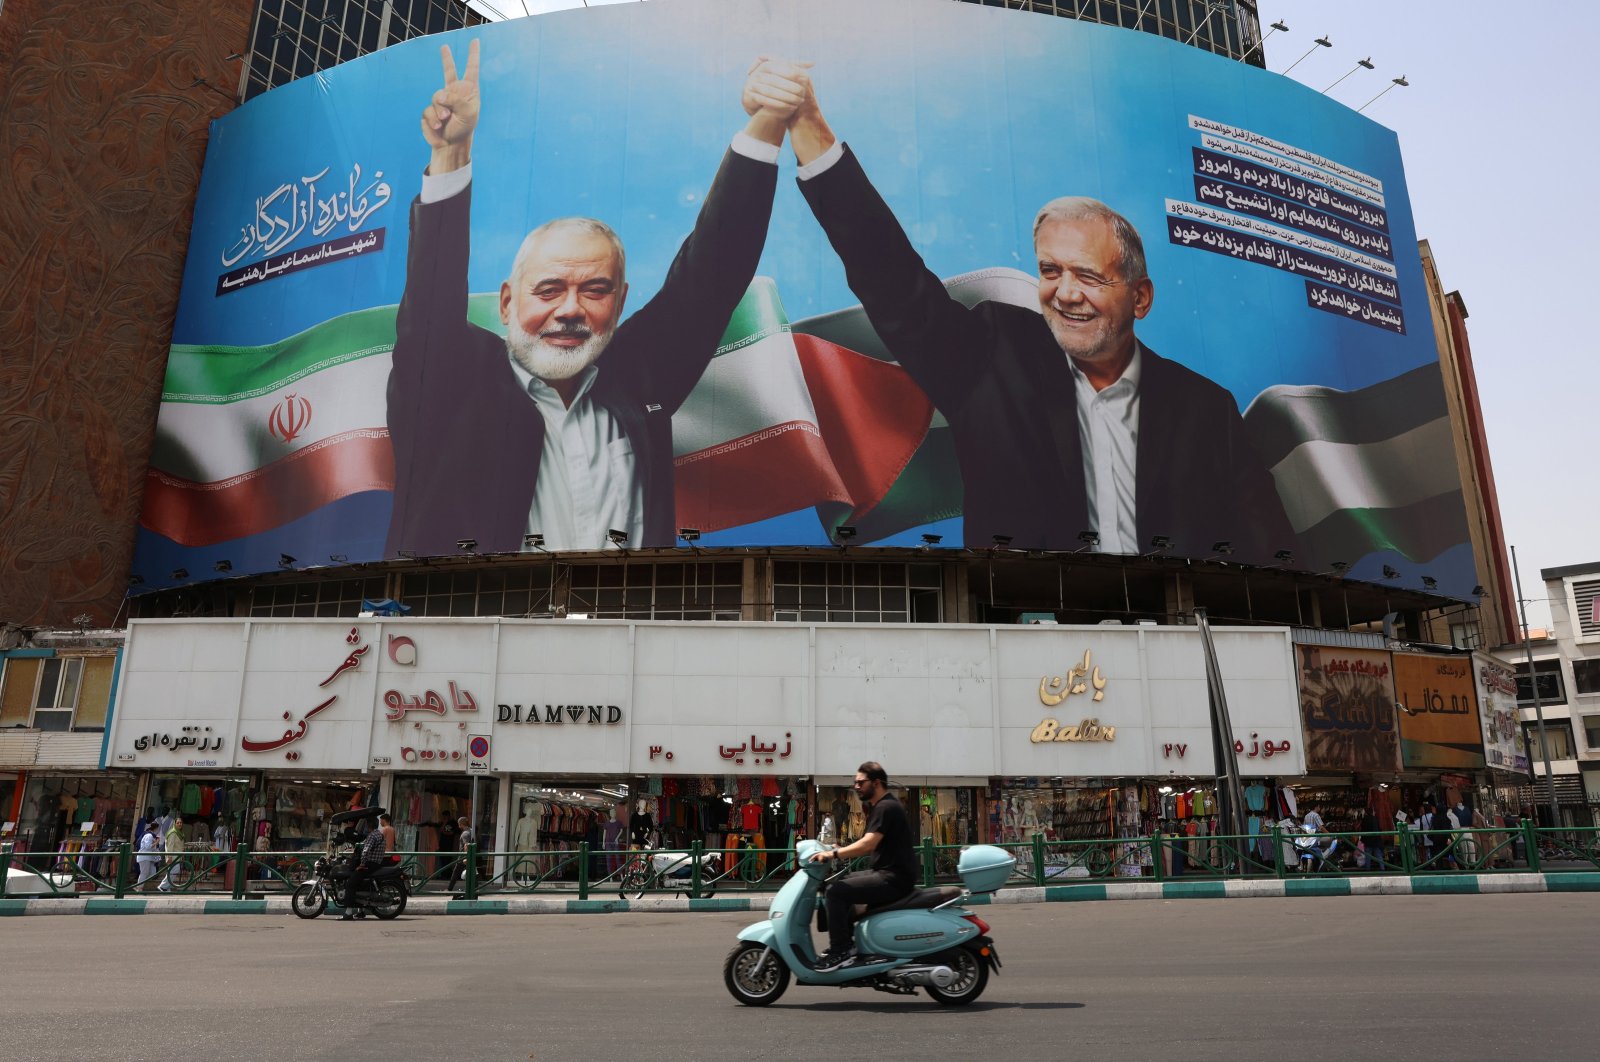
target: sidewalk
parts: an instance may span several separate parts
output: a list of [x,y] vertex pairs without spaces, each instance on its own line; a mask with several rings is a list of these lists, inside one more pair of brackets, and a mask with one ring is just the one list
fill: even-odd
[[[971,897],[968,906],[1121,900],[1235,899],[1264,897],[1474,894],[1538,892],[1600,892],[1600,871],[1555,873],[1518,873],[1358,877],[1354,878],[1314,877],[1254,880],[1200,880],[1163,882],[1117,882],[1008,888],[994,894]],[[757,893],[692,900],[668,896],[631,900],[601,897],[584,900],[551,896],[507,896],[468,901],[439,896],[417,896],[409,899],[405,915],[479,915],[602,914],[632,912],[761,912],[769,906],[773,893]],[[288,895],[239,900],[205,896],[105,898],[0,898],[0,916],[38,915],[243,914],[291,915]]]

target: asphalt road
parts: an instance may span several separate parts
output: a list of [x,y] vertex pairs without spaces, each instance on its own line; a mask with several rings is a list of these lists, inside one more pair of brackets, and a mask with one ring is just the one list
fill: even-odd
[[0,920],[0,1059],[341,1060],[471,1059],[475,1062],[792,1059],[809,1055],[879,1059],[955,1059],[1280,1060],[1595,1059],[1593,1007],[1600,991],[1592,934],[1600,896],[1525,893],[1520,895],[1130,901],[985,908],[1005,967],[979,1002],[965,1009],[939,1008],[926,997],[795,987],[766,1011],[737,1007],[721,985],[721,963],[748,914],[655,914],[404,918],[391,923],[263,916],[24,917]]

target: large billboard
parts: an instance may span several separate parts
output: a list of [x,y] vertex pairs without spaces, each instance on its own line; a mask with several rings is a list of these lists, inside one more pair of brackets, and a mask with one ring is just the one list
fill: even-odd
[[1471,655],[1446,656],[1439,654],[1393,653],[1395,704],[1400,713],[1401,758],[1403,766],[1480,771],[1485,765],[1484,733],[1480,723]]
[[679,528],[698,529],[700,546],[825,545],[848,525],[858,545],[964,544],[1076,550],[1089,530],[1105,552],[1217,555],[1378,580],[1389,565],[1412,587],[1429,574],[1442,592],[1465,596],[1476,581],[1399,148],[1390,131],[1288,79],[1146,34],[1048,16],[927,0],[720,3],[674,0],[529,17],[399,45],[265,94],[215,124],[202,179],[134,567],[147,589],[211,576],[408,555],[680,545]]

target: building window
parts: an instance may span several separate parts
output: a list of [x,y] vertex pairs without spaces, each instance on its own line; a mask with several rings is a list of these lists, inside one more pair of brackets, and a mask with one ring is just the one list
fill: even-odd
[[1600,716],[1591,715],[1581,717],[1585,732],[1585,740],[1587,748],[1592,751],[1600,751]]
[[1482,647],[1481,627],[1477,621],[1450,624],[1450,634],[1452,647],[1465,649],[1477,649]]
[[1600,694],[1600,658],[1573,660],[1574,691],[1579,694]]
[[1574,627],[1576,631],[1576,640],[1582,642],[1600,640],[1600,580],[1589,580],[1580,582],[1575,581],[1570,583],[1574,613]]
[[570,572],[570,587],[566,604],[568,615],[584,614],[599,618],[618,618],[636,620],[741,620],[743,597],[743,562],[719,562],[573,566]]
[[[1544,705],[1564,704],[1566,700],[1564,685],[1559,660],[1535,661],[1539,704]],[[1534,689],[1528,678],[1528,664],[1516,664],[1518,699],[1519,707],[1534,707]]]
[[255,588],[252,594],[249,615],[253,617],[356,617],[361,610],[363,600],[385,597],[385,579],[380,576],[363,578],[280,584]]
[[0,726],[35,728],[48,731],[99,730],[104,728],[116,658],[112,655],[69,656],[8,658],[0,685]]
[[[1573,736],[1569,720],[1547,720],[1544,728],[1548,742],[1549,760],[1574,759],[1574,747]],[[1539,729],[1536,723],[1524,723],[1524,729],[1532,762],[1541,762],[1545,757],[1539,742]]]
[[939,623],[942,619],[941,569],[937,563],[863,563],[800,561],[781,561],[774,564],[774,601],[776,618],[785,622]]

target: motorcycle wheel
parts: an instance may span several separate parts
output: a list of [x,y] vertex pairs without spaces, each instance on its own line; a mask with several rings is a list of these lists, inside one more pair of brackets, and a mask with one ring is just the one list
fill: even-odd
[[623,898],[638,899],[643,897],[650,886],[650,872],[640,867],[630,867],[624,871],[621,877],[619,893]]
[[724,981],[730,993],[737,1002],[749,1006],[767,1006],[781,997],[789,984],[790,974],[788,967],[776,953],[772,954],[758,975],[756,971],[768,949],[766,945],[752,941],[743,941],[733,948],[726,959],[724,967]]
[[378,884],[376,894],[370,901],[370,909],[377,919],[391,920],[399,916],[405,909],[407,898],[405,890],[396,881],[385,881]]
[[312,882],[307,882],[297,887],[291,897],[291,907],[294,914],[303,919],[314,919],[321,915],[326,909],[328,902],[327,894]]
[[960,948],[943,959],[956,973],[956,979],[948,988],[940,988],[931,985],[925,986],[928,993],[938,1004],[945,1006],[956,1006],[970,1004],[980,996],[986,987],[989,973],[988,962],[974,950],[969,948]]

